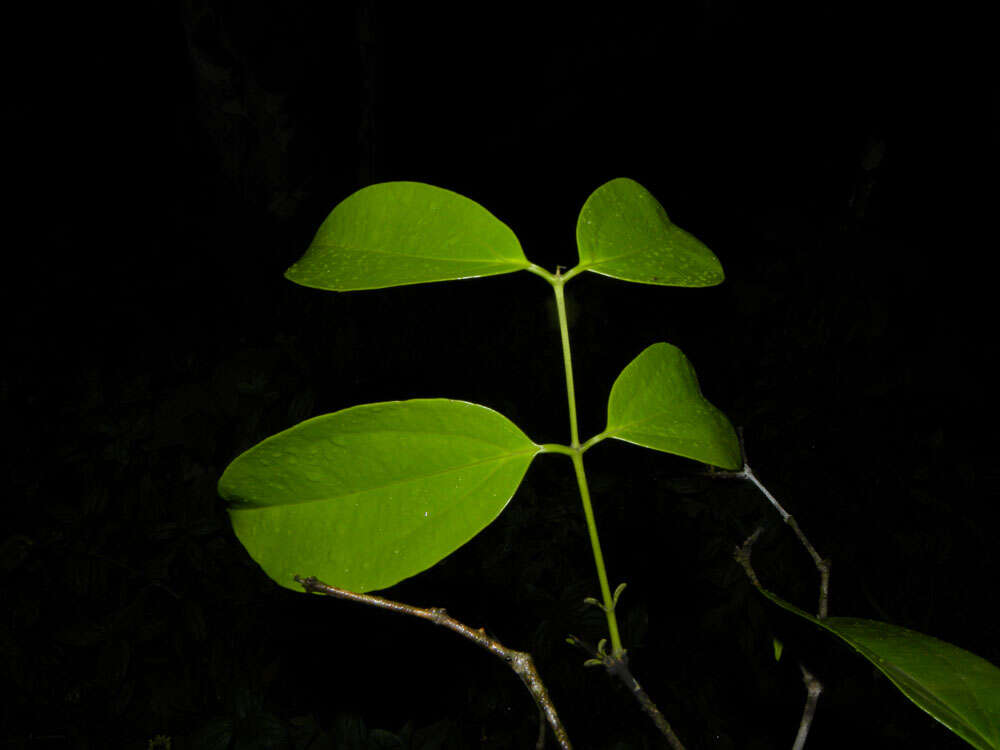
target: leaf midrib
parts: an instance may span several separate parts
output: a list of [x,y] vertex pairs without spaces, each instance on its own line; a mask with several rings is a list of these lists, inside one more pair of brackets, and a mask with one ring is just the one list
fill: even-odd
[[416,475],[412,475],[408,478],[384,483],[359,490],[293,503],[276,503],[264,504],[243,502],[242,506],[237,503],[231,510],[238,511],[259,510],[269,508],[291,505],[303,505],[321,502],[331,502],[377,490],[383,490],[393,487],[402,486],[420,480],[425,480],[490,463],[499,463],[528,454],[533,455],[538,452],[538,446],[534,446],[535,450],[525,449],[446,468],[438,471]]
[[521,251],[521,258],[514,260],[496,254],[496,250],[491,247],[487,248],[488,252],[493,253],[492,257],[487,259],[461,258],[448,258],[416,254],[378,248],[356,247],[346,243],[321,242],[313,243],[313,247],[323,250],[336,250],[340,249],[363,254],[377,254],[394,257],[425,260],[439,262],[470,263],[504,263],[522,265],[526,268],[529,263],[523,253],[523,249],[519,247]]
[[610,433],[615,434],[623,430],[632,428],[639,425],[658,419],[663,416],[670,417],[672,412],[668,409],[659,411],[658,411],[647,417],[640,419],[620,424],[619,426],[613,428],[609,426],[606,431]]
[[[377,430],[366,430],[360,431],[344,431],[337,434],[354,436],[375,435],[428,436],[449,438],[460,437],[467,441],[489,446],[508,453],[510,449],[502,445],[491,441],[485,438],[461,432],[448,432],[428,430],[381,429]],[[320,439],[330,440],[336,437],[331,435]],[[530,438],[524,435],[524,439],[530,443]],[[533,447],[537,448],[537,444],[531,443]],[[280,436],[279,432],[274,438]],[[521,452],[518,448],[515,452]]]

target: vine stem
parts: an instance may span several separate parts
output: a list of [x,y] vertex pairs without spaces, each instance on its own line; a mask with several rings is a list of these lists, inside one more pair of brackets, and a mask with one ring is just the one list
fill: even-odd
[[571,438],[571,454],[586,521],[603,601],[603,608],[606,616],[613,655],[621,658],[625,652],[621,642],[611,590],[609,585],[585,472],[578,429],[573,372],[564,291],[564,285],[570,274],[563,276],[558,272],[547,279],[554,290],[558,316],[566,382]]
[[571,439],[571,447],[578,452],[580,447],[575,398],[575,390],[565,300],[563,279],[558,274],[552,284],[556,300],[567,392]]
[[621,642],[615,612],[615,605],[608,581],[594,516],[581,453],[576,453],[572,458],[586,520],[603,601],[603,607],[607,620],[613,656],[619,658],[624,657],[625,651]]

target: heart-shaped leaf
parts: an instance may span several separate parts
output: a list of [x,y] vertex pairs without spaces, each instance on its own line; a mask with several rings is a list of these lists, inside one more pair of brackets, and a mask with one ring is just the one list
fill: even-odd
[[476,202],[454,192],[418,182],[387,182],[369,186],[354,193],[337,205],[322,224],[305,254],[285,272],[286,279],[308,287],[338,291],[358,290],[504,274],[530,266],[513,231]]
[[308,420],[262,441],[232,461],[219,480],[219,494],[230,503],[229,513],[236,535],[265,572],[280,585],[299,591],[293,575],[314,576],[327,583],[359,593],[387,587],[430,567],[468,541],[497,517],[517,489],[539,447],[503,415],[480,405],[445,399],[426,399],[361,405]]
[[662,206],[642,185],[628,178],[617,178],[601,186],[589,196],[582,209],[577,222],[577,240],[580,265],[585,270],[627,281],[659,285],[690,287],[714,286],[725,279],[720,262],[709,248],[692,235],[672,223]]
[[765,589],[758,590],[780,606],[829,631],[851,646],[885,675],[910,700],[974,747],[983,750],[1000,750],[1000,669],[976,655],[951,644],[911,630],[882,622],[855,618],[829,617],[821,620],[785,601]]
[[693,459],[729,470],[736,470],[742,467],[742,457],[736,432],[726,416],[703,397],[693,366],[678,348],[666,343],[657,343],[648,347],[626,367],[615,381],[609,398],[607,428],[599,437],[611,437],[653,449]]

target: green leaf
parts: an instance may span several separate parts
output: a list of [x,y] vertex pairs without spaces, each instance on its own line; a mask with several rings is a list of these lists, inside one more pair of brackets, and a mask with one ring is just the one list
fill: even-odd
[[821,620],[785,601],[765,589],[758,590],[780,606],[836,635],[868,660],[879,670],[910,700],[974,747],[983,750],[1000,750],[1000,669],[976,655],[951,644],[917,632],[883,622],[853,618],[831,617]]
[[230,503],[229,514],[237,537],[269,576],[282,586],[299,591],[293,575],[314,576],[331,585],[360,593],[385,588],[434,565],[476,535],[499,515],[518,487],[539,447],[503,415],[479,405],[442,398],[366,404],[310,419],[262,441],[235,459],[219,480],[219,494]]
[[609,399],[607,428],[599,437],[610,437],[657,450],[693,459],[729,470],[738,470],[742,465],[741,451],[735,430],[725,415],[705,399],[700,390],[694,368],[679,349],[667,343],[657,343],[648,347],[625,368],[614,383]]
[[354,193],[337,205],[322,224],[303,257],[286,271],[285,278],[307,287],[338,291],[384,288],[394,286],[504,274],[530,266],[517,238],[509,228],[476,202],[451,191],[418,182],[387,182],[369,186]]
[[584,204],[577,222],[577,238],[580,266],[585,270],[627,281],[667,286],[698,287],[712,286],[723,282],[724,276],[721,264],[709,248],[692,235],[672,223],[662,206],[642,185],[628,178],[617,178],[603,185],[593,192]]

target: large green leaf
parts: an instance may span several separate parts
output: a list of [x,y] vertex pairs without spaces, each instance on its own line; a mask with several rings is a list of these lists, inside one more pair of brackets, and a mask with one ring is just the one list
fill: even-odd
[[623,280],[648,284],[689,287],[705,287],[721,283],[725,279],[721,265],[711,250],[692,235],[672,223],[662,206],[642,185],[628,178],[617,178],[603,185],[593,192],[584,204],[577,222],[577,240],[580,264],[584,269]]
[[480,405],[445,399],[424,399],[361,405],[308,420],[262,441],[235,459],[220,477],[219,492],[230,504],[229,512],[236,535],[265,572],[280,585],[297,590],[293,575],[314,576],[332,585],[358,592],[385,588],[428,568],[468,541],[497,517],[513,495],[539,447],[503,415]]
[[765,589],[759,591],[782,607],[812,622],[839,637],[872,663],[910,700],[974,747],[984,750],[1000,750],[1000,669],[978,656],[951,644],[911,630],[882,622],[855,618],[829,617],[821,620],[785,601]]
[[526,268],[529,264],[513,231],[477,203],[452,191],[417,182],[387,182],[369,186],[354,193],[337,205],[322,224],[303,257],[285,271],[286,278],[303,286],[338,291],[368,289],[502,274]]
[[736,470],[742,467],[742,457],[736,432],[726,416],[703,397],[692,365],[678,348],[666,343],[657,343],[648,347],[625,368],[614,383],[609,399],[607,428],[599,437],[611,437],[654,449],[693,459],[730,470]]

